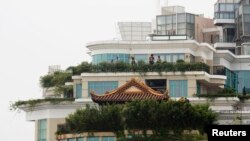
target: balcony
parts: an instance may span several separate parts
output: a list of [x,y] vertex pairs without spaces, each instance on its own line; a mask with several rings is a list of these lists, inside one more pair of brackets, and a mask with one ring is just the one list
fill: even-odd
[[230,24],[234,24],[235,22],[235,20],[233,19],[214,19],[214,24],[217,25]]
[[230,42],[218,42],[214,44],[214,45],[215,50],[217,48],[227,48],[225,49],[232,48],[236,48],[236,43]]

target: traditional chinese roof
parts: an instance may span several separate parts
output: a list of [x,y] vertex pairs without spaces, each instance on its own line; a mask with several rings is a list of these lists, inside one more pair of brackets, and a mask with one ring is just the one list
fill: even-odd
[[142,82],[139,81],[133,78],[128,82],[120,87],[110,92],[108,92],[102,95],[96,95],[94,91],[90,91],[90,94],[93,101],[100,104],[105,103],[123,103],[134,100],[140,100],[151,99],[160,101],[163,100],[168,100],[168,94],[163,94],[160,92],[154,90]]

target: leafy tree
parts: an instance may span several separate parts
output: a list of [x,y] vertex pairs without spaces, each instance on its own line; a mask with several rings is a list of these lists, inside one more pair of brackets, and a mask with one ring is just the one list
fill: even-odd
[[[58,133],[65,133],[66,131],[61,130],[68,130],[68,132],[73,133],[87,132],[104,131],[114,132],[117,136],[119,140],[165,140],[169,139],[178,140],[184,140],[188,138],[183,134],[184,130],[198,130],[202,133],[204,129],[208,124],[212,124],[216,118],[216,114],[210,110],[208,105],[200,105],[192,106],[189,102],[185,101],[181,102],[177,101],[164,101],[144,100],[140,101],[136,100],[122,105],[105,105],[98,108],[92,108],[88,107],[85,109],[78,110],[73,114],[66,118],[66,123],[63,128],[59,128]],[[124,135],[124,130],[128,130],[132,137],[132,139],[127,139]],[[146,131],[150,130],[154,133],[152,135],[148,135]],[[142,131],[143,134],[138,134],[137,131]]]

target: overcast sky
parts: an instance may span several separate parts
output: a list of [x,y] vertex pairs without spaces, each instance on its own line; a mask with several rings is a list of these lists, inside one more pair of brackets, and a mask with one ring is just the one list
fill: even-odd
[[[76,65],[91,58],[86,54],[85,44],[92,41],[113,39],[116,35],[115,24],[118,21],[150,21],[155,12],[155,8],[153,4],[153,0],[0,0],[0,66],[1,64],[0,73],[0,110],[1,114],[0,119],[0,126],[1,140],[12,141],[34,141],[34,123],[25,121],[25,115],[23,112],[19,113],[9,111],[9,104],[14,101],[41,98],[42,94],[42,90],[39,85],[39,77],[47,73],[49,65],[61,65],[63,69],[71,65]],[[169,5],[180,5],[185,6],[187,12],[199,14],[205,14],[206,17],[213,17],[213,5],[216,0],[169,0]]]

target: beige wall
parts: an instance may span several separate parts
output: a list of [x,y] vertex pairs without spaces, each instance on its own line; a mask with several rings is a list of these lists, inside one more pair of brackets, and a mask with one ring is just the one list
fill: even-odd
[[47,128],[48,126],[47,131],[47,141],[56,141],[56,137],[55,133],[57,130],[57,125],[59,124],[63,124],[65,123],[65,119],[63,118],[58,119],[58,118],[56,119],[47,119]]
[[215,83],[214,85],[218,87],[219,85],[223,85],[225,82],[225,80],[221,79],[211,79],[206,76],[207,75],[202,74],[198,74],[186,75],[183,73],[178,73],[180,74],[174,73],[171,74],[173,75],[150,75],[148,74],[144,76],[137,73],[135,73],[132,75],[116,76],[116,75],[114,72],[112,76],[109,75],[105,76],[84,76],[82,80],[83,92],[83,97],[86,98],[88,97],[88,81],[118,81],[118,87],[122,86],[124,84],[133,78],[136,78],[144,82],[145,82],[145,79],[166,79],[167,81],[167,89],[169,92],[169,80],[187,80],[188,82],[188,97],[192,97],[197,92],[196,87],[197,87],[196,82],[198,80],[202,80],[208,82],[206,83],[211,83],[211,82]]
[[206,18],[201,16],[196,16],[195,19],[195,39],[199,42],[204,42],[211,43],[211,37],[214,39],[212,39],[215,43],[216,37],[217,39],[217,34],[215,32],[203,34],[203,31],[202,30],[206,28],[214,28],[217,26],[214,26],[213,19]]
[[38,141],[38,121],[36,119],[35,124],[35,141]]

